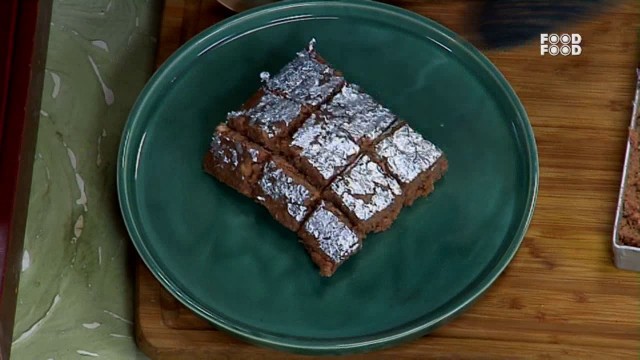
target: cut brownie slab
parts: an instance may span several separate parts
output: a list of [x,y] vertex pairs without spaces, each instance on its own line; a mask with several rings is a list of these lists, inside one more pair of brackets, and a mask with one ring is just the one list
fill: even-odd
[[263,164],[270,158],[270,154],[264,149],[237,132],[232,130],[222,123],[216,129],[212,138],[210,150],[206,153],[204,161],[204,167],[205,171],[246,196],[254,197],[254,188],[262,172]]
[[307,175],[310,182],[320,188],[324,188],[338,173],[351,163],[360,151],[360,147],[353,141],[345,130],[341,128],[337,122],[329,121],[321,115],[314,113],[304,123],[301,128],[294,133],[289,151],[290,157],[301,171]]
[[406,124],[402,124],[389,131],[375,146],[375,153],[383,165],[400,181],[405,197],[405,205],[411,205],[418,197],[428,195],[434,188],[434,183],[440,179],[447,170],[448,164],[444,153],[432,143],[426,140]]
[[299,229],[301,223],[311,210],[319,196],[319,192],[305,180],[303,176],[299,173],[289,164],[284,159],[274,155],[264,166],[261,179],[258,182],[256,193],[256,200],[267,208],[274,218],[290,230],[295,231]]
[[322,57],[318,55],[314,48],[316,40],[312,40],[306,50],[297,53],[296,58],[283,67],[276,75],[272,77],[267,73],[260,74],[266,81],[266,88],[270,91],[286,97],[303,105],[308,109],[313,110],[326,101],[337,92],[338,92],[344,83],[344,79],[341,73],[330,66]]
[[333,202],[347,215],[358,231],[364,233],[384,231],[389,228],[400,212],[404,200],[401,189],[397,181],[367,155],[363,155],[340,175],[334,181],[325,191],[325,198]]
[[331,276],[342,263],[361,249],[362,234],[350,226],[347,218],[334,206],[328,202],[322,201],[305,222],[298,233],[302,242],[309,253],[312,260],[320,269],[320,274],[324,276]]
[[348,132],[352,139],[362,146],[368,146],[388,128],[392,126],[396,120],[396,116],[388,109],[384,107],[369,95],[361,91],[357,85],[352,84],[348,84],[327,103],[321,106],[321,111],[334,121],[337,121],[344,130]]
[[205,170],[223,182],[266,207],[275,219],[289,229],[296,232],[323,276],[331,276],[342,263],[361,249],[363,239],[367,233],[384,231],[391,226],[404,205],[411,205],[415,199],[432,191],[435,183],[447,170],[447,161],[442,151],[417,133],[355,84],[347,84],[342,75],[316,53],[314,40],[274,76],[262,72],[263,86],[238,111],[229,113],[226,125],[221,125],[216,129],[210,149],[205,158]]
[[290,140],[290,135],[293,130],[299,127],[308,115],[307,111],[298,103],[280,96],[261,89],[249,100],[244,104],[241,110],[229,113],[227,118],[230,127],[246,135],[254,141],[265,146],[272,151],[279,151],[287,146]]

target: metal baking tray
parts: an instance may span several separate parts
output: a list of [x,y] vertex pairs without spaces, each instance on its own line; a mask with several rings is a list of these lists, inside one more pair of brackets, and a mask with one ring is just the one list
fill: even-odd
[[[613,260],[616,267],[622,269],[640,272],[640,248],[624,245],[618,239],[618,232],[622,218],[624,195],[625,187],[628,173],[627,173],[631,152],[631,142],[629,138],[627,144],[621,184],[616,212],[615,222],[612,241]],[[640,115],[640,66],[636,71],[637,76],[636,91],[633,103],[633,108],[630,126],[631,130],[636,128],[636,121]]]

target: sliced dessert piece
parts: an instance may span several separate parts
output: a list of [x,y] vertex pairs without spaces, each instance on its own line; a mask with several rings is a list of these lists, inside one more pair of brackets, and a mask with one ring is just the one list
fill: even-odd
[[397,181],[366,154],[360,157],[325,189],[323,197],[333,202],[347,215],[357,230],[365,234],[371,232],[380,232],[389,228],[401,210],[404,199],[401,188]]
[[361,249],[362,234],[350,226],[348,219],[334,206],[330,202],[322,201],[318,207],[314,210],[301,228],[298,234],[301,240],[308,252],[312,260],[320,268],[320,274],[327,277],[333,275],[337,268],[345,261]]
[[204,170],[232,188],[247,196],[254,197],[254,189],[261,174],[264,163],[270,158],[270,154],[264,149],[258,145],[248,140],[247,138],[223,124],[221,124],[216,129],[212,138],[210,149],[205,155],[204,164]]
[[379,104],[373,97],[361,91],[357,85],[351,84],[347,84],[327,103],[321,106],[321,111],[326,114],[335,121],[339,122],[341,127],[348,132],[352,139],[360,145],[366,147],[373,143],[384,131],[393,125],[396,120],[396,116],[388,109]]
[[311,210],[319,196],[319,192],[305,180],[305,178],[292,166],[279,156],[273,156],[264,166],[256,191],[256,201],[264,205],[275,219],[290,230],[295,231],[299,229],[302,222]]
[[261,89],[243,105],[241,111],[230,112],[227,118],[229,126],[243,134],[272,151],[279,151],[286,147],[290,141],[290,134],[301,125],[304,120],[310,114],[298,103],[293,101],[266,91]]
[[353,141],[345,130],[338,126],[337,122],[329,121],[322,115],[313,113],[294,134],[289,149],[289,158],[293,160],[296,167],[307,176],[310,182],[319,188],[323,188],[342,170],[352,162],[360,151],[360,147]]
[[316,109],[320,104],[325,102],[337,92],[338,92],[344,83],[344,79],[341,73],[330,66],[314,49],[315,40],[312,40],[307,49],[297,53],[296,58],[283,67],[275,76],[270,77],[268,73],[264,73],[260,76],[267,80],[265,85],[268,90],[277,94],[282,95],[301,104],[311,110]]
[[411,205],[419,197],[428,195],[434,189],[434,185],[447,171],[448,163],[443,152],[432,143],[426,140],[406,124],[399,124],[399,126],[387,132],[384,136],[375,146],[375,154],[383,165],[400,183],[404,193],[404,205]]

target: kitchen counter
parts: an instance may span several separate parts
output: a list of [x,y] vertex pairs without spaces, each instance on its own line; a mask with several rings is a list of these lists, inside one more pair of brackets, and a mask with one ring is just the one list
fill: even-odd
[[40,123],[34,167],[11,359],[76,359],[95,357],[120,360],[144,358],[134,345],[132,324],[133,310],[128,238],[120,216],[115,189],[116,157],[122,128],[133,103],[153,69],[161,1],[135,0],[59,0],[54,2]]

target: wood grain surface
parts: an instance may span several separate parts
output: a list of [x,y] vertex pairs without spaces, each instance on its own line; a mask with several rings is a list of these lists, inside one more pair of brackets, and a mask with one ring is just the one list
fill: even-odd
[[[566,24],[557,32],[582,34],[582,56],[541,56],[537,40],[505,50],[489,50],[484,52],[508,79],[525,105],[534,129],[540,158],[540,189],[534,217],[520,250],[511,264],[490,290],[466,313],[430,335],[413,342],[372,354],[349,357],[355,359],[372,357],[394,359],[433,358],[491,359],[502,358],[594,358],[637,359],[640,354],[640,283],[638,274],[615,269],[611,259],[611,238],[634,88],[639,46],[640,2],[633,0],[613,1],[589,16]],[[247,344],[212,328],[181,305],[158,284],[142,263],[137,263],[136,336],[139,346],[154,359],[218,359],[223,358],[294,359],[299,357]],[[179,45],[201,30],[231,14],[213,0],[167,0],[157,60],[160,65]],[[392,2],[438,21],[482,47],[472,19],[479,1],[429,1],[407,0]]]

